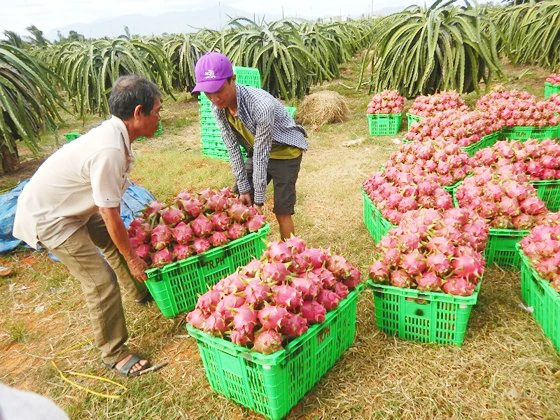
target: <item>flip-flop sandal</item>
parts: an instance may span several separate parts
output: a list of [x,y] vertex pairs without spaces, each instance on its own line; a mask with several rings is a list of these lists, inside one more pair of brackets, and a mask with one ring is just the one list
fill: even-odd
[[141,369],[134,372],[130,372],[133,366],[142,360],[147,360],[136,354],[132,354],[129,360],[119,369],[116,368],[117,362],[113,364],[104,364],[107,368],[114,371],[122,376],[128,377],[132,377],[137,376],[144,370],[151,367],[150,361],[145,365]]

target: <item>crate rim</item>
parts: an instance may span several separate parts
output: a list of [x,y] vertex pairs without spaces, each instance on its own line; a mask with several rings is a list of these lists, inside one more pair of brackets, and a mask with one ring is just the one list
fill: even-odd
[[202,341],[214,347],[218,347],[223,351],[234,356],[239,356],[256,363],[262,365],[276,366],[281,364],[301,347],[309,337],[329,323],[341,310],[354,302],[359,296],[366,286],[361,282],[343,299],[339,303],[335,309],[327,312],[324,321],[320,323],[314,324],[302,335],[289,342],[284,348],[268,355],[258,352],[253,351],[246,347],[235,344],[222,338],[213,336],[192,326],[187,323],[186,327],[189,334],[193,338],[198,341]]
[[557,291],[551,286],[549,280],[543,279],[533,266],[532,266],[528,257],[524,252],[520,244],[516,242],[515,246],[523,262],[530,270],[533,275],[543,287],[548,295],[554,299],[560,301],[560,292]]
[[252,232],[221,246],[212,248],[201,254],[191,256],[185,259],[173,262],[160,267],[155,267],[145,270],[146,275],[148,276],[148,280],[153,281],[161,281],[161,276],[158,276],[159,273],[165,273],[169,271],[174,270],[184,265],[189,265],[196,261],[199,262],[209,255],[209,253],[217,253],[221,251],[225,251],[239,243],[243,242],[252,236],[258,237],[259,236],[263,236],[270,231],[270,223],[265,223],[258,231]]
[[429,300],[434,301],[459,304],[474,305],[477,303],[478,297],[483,279],[482,277],[476,286],[472,295],[468,296],[463,296],[453,295],[442,292],[435,292],[421,291],[417,289],[404,288],[376,283],[369,279],[367,281],[367,287],[374,291],[381,291],[406,297]]

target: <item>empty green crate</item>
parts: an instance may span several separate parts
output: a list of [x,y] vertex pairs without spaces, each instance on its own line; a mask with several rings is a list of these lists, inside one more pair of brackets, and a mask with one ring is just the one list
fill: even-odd
[[502,130],[504,137],[509,140],[515,140],[524,141],[530,139],[544,140],[547,139],[554,139],[558,137],[558,126],[539,127],[519,126],[515,126],[513,127],[507,127]]
[[522,239],[529,234],[529,230],[522,230],[502,229],[490,228],[489,231],[488,241],[484,253],[487,265],[494,263],[501,266],[512,266],[519,269],[520,261],[519,254],[516,249],[516,244]]
[[559,94],[560,92],[560,85],[547,82],[545,82],[544,85],[544,98],[546,99],[549,97],[554,94]]
[[366,228],[376,243],[380,241],[382,237],[386,235],[389,230],[394,227],[381,213],[377,208],[364,190],[362,188],[363,204],[363,218]]
[[552,212],[558,212],[560,209],[560,180],[540,180],[538,181],[531,181],[531,184],[536,188],[538,197],[545,203],[548,210]]
[[521,260],[521,287],[522,297],[526,304],[532,308],[532,316],[541,328],[545,336],[550,339],[556,350],[560,352],[560,294],[552,288],[549,282],[541,277],[532,266],[529,260],[518,245],[518,249]]
[[418,122],[425,118],[425,117],[420,116],[408,113],[406,113],[407,119],[407,126],[409,130],[412,125],[413,124]]
[[248,234],[225,245],[211,249],[201,254],[157,268],[146,270],[147,279],[146,285],[163,315],[168,318],[173,317],[181,313],[189,311],[194,308],[199,295],[204,293],[221,279],[236,271],[238,267],[245,266],[253,257],[260,258],[265,246],[264,239],[270,229],[268,223],[258,231]]
[[367,114],[369,133],[372,136],[383,136],[394,135],[399,132],[402,118],[402,114]]
[[215,391],[244,406],[271,419],[280,419],[286,416],[290,411],[336,362],[353,343],[355,335],[357,300],[364,286],[360,285],[340,302],[337,308],[327,313],[323,323],[312,325],[306,333],[287,344],[285,348],[269,355],[262,354],[205,333],[187,324],[188,333],[196,340],[206,375],[211,386]]
[[493,146],[499,140],[501,135],[501,131],[497,131],[490,134],[484,136],[477,142],[465,147],[460,148],[469,154],[469,156],[473,156],[478,150],[489,147]]
[[414,289],[408,289],[374,283],[368,279],[368,286],[372,289],[375,311],[376,324],[379,329],[390,335],[396,335],[402,339],[427,343],[462,345],[470,316],[472,307],[476,304],[482,281],[479,282],[472,296],[457,296],[439,292],[425,292]]

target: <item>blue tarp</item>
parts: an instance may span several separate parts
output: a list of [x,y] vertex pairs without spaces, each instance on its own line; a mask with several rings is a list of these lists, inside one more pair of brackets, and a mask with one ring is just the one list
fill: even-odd
[[[0,253],[5,253],[13,250],[22,242],[12,236],[13,226],[18,198],[23,188],[29,180],[25,180],[9,192],[4,194],[0,195]],[[155,197],[146,189],[133,183],[132,182],[125,192],[121,201],[121,217],[126,227],[133,221],[134,215],[140,211],[151,201],[155,200]]]

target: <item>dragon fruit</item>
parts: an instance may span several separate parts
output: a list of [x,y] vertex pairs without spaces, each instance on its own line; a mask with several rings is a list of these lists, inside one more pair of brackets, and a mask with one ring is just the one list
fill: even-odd
[[210,216],[210,220],[213,226],[216,231],[227,231],[231,223],[229,218],[227,214],[224,212],[218,212],[216,213],[215,213]]
[[151,237],[151,244],[153,248],[157,251],[161,250],[168,246],[172,239],[172,234],[171,230],[168,225],[163,224],[159,224],[152,230]]
[[231,206],[227,211],[230,218],[234,221],[238,223],[243,223],[249,219],[250,213],[249,209],[250,208],[239,202],[234,202]]
[[246,226],[250,233],[251,232],[255,232],[259,230],[266,223],[266,219],[264,215],[257,214],[252,217],[246,222]]
[[229,226],[229,227],[227,231],[227,235],[229,239],[234,240],[239,238],[243,236],[247,233],[247,229],[245,226],[238,223],[234,223]]
[[161,217],[164,222],[168,225],[174,225],[184,220],[185,216],[183,212],[178,208],[174,206],[170,206],[160,211]]
[[286,317],[282,319],[281,324],[281,332],[285,337],[290,339],[293,338],[298,337],[304,333],[308,330],[307,322],[306,318],[298,314],[288,313]]
[[185,223],[181,221],[172,229],[172,235],[176,242],[183,244],[189,244],[193,239],[193,232],[191,227]]
[[201,254],[205,252],[210,249],[211,245],[209,241],[205,238],[198,238],[198,237],[194,239],[193,244],[192,246],[195,253],[196,254]]
[[185,259],[189,257],[193,254],[193,250],[191,246],[190,245],[182,244],[175,244],[172,253],[175,260],[181,260]]
[[155,266],[162,266],[170,263],[173,262],[173,256],[171,252],[168,248],[164,248],[155,252],[152,256],[152,264]]
[[191,227],[195,235],[200,238],[209,236],[212,234],[214,226],[210,220],[205,216],[201,214],[196,219],[191,222]]
[[260,352],[264,354],[270,354],[276,352],[282,348],[282,343],[283,339],[282,335],[278,332],[274,330],[269,330],[265,329],[261,330],[255,334],[253,345],[253,351]]
[[230,241],[226,233],[222,232],[216,231],[208,238],[209,241],[212,246],[215,247],[221,246],[226,244]]
[[304,301],[301,310],[301,314],[307,319],[310,324],[323,322],[325,320],[326,308],[318,302],[313,300],[311,301]]
[[266,306],[258,311],[258,319],[261,324],[265,329],[270,330],[274,330],[278,331],[281,327],[281,323],[282,319],[286,317],[288,313],[287,309],[283,307],[270,305]]
[[298,309],[302,305],[303,301],[302,293],[294,287],[284,284],[272,286],[273,300],[277,305],[285,307],[288,309],[293,311]]

